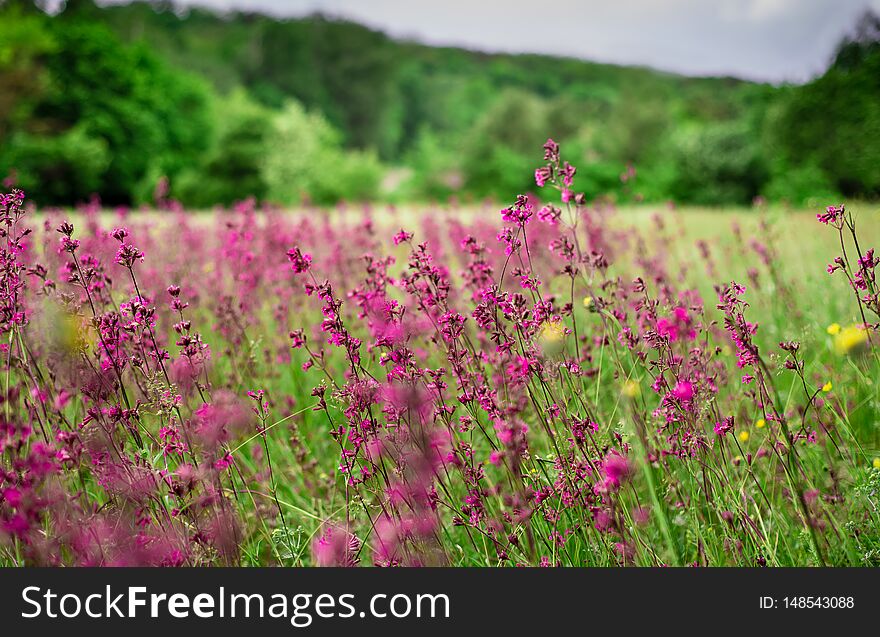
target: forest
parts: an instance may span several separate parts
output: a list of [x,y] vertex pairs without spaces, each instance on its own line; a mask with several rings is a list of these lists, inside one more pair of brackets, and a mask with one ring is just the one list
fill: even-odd
[[45,205],[74,205],[99,194],[105,205],[153,205],[159,195],[199,209],[249,198],[285,205],[332,204],[341,201],[430,201],[498,199],[531,188],[533,151],[549,136],[563,143],[579,165],[579,180],[588,194],[621,203],[670,201],[710,206],[751,204],[756,198],[799,206],[837,196],[871,200],[880,193],[880,19],[867,13],[842,42],[824,74],[803,85],[769,85],[730,77],[696,78],[653,70],[531,54],[492,54],[395,40],[358,24],[322,15],[285,19],[244,12],[217,13],[161,1],[99,6],[91,0],[69,0],[51,16],[29,0],[5,0],[0,11],[0,178],[33,193],[35,202]]

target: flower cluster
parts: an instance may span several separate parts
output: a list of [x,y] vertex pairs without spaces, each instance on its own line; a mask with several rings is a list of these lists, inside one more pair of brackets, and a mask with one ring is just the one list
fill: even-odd
[[[402,216],[343,208],[320,215],[284,211],[249,200],[217,212],[211,225],[192,217],[168,199],[167,183],[156,192],[170,225],[147,213],[119,212],[109,228],[97,201],[72,212],[73,223],[45,210],[33,231],[23,193],[0,194],[0,359],[7,388],[0,409],[0,564],[151,565],[313,564],[322,566],[527,565],[718,565],[877,564],[879,527],[872,502],[879,481],[876,403],[878,292],[875,273],[880,260],[857,233],[852,212],[834,205],[818,215],[842,250],[827,269],[850,295],[825,295],[781,256],[787,248],[770,221],[748,219],[731,233],[694,238],[685,213],[671,208],[639,227],[612,206],[575,189],[587,182],[550,139],[534,178],[544,197],[518,195],[499,214]],[[637,171],[629,165],[620,179],[630,183]]]

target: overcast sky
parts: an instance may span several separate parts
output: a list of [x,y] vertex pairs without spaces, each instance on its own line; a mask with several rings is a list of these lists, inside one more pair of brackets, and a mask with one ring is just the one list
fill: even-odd
[[349,18],[397,36],[434,44],[463,46],[488,51],[535,52],[565,55],[605,62],[646,65],[687,74],[722,74],[769,81],[802,81],[824,70],[840,37],[852,28],[858,16],[867,8],[880,9],[880,0],[471,0],[176,0],[180,2],[223,9],[257,10],[283,16],[301,16],[316,12]]

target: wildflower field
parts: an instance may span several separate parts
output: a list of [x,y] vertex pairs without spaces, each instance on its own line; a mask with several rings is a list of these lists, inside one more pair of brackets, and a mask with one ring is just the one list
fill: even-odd
[[0,448],[0,565],[758,566],[880,566],[880,447],[878,375],[877,207],[856,204],[799,211],[770,207],[724,211],[655,206],[618,210],[578,191],[576,171],[549,139],[536,174],[536,196],[511,196],[509,207],[393,209],[280,210],[244,202],[225,212],[190,213],[167,201],[156,211],[34,209],[20,190],[2,194],[0,342],[4,391]]

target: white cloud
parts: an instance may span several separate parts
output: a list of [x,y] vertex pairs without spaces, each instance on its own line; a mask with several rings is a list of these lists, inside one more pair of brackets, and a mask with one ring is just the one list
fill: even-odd
[[796,0],[751,0],[748,4],[746,12],[749,19],[755,21],[763,21],[769,19],[776,18],[787,13],[797,4]]

